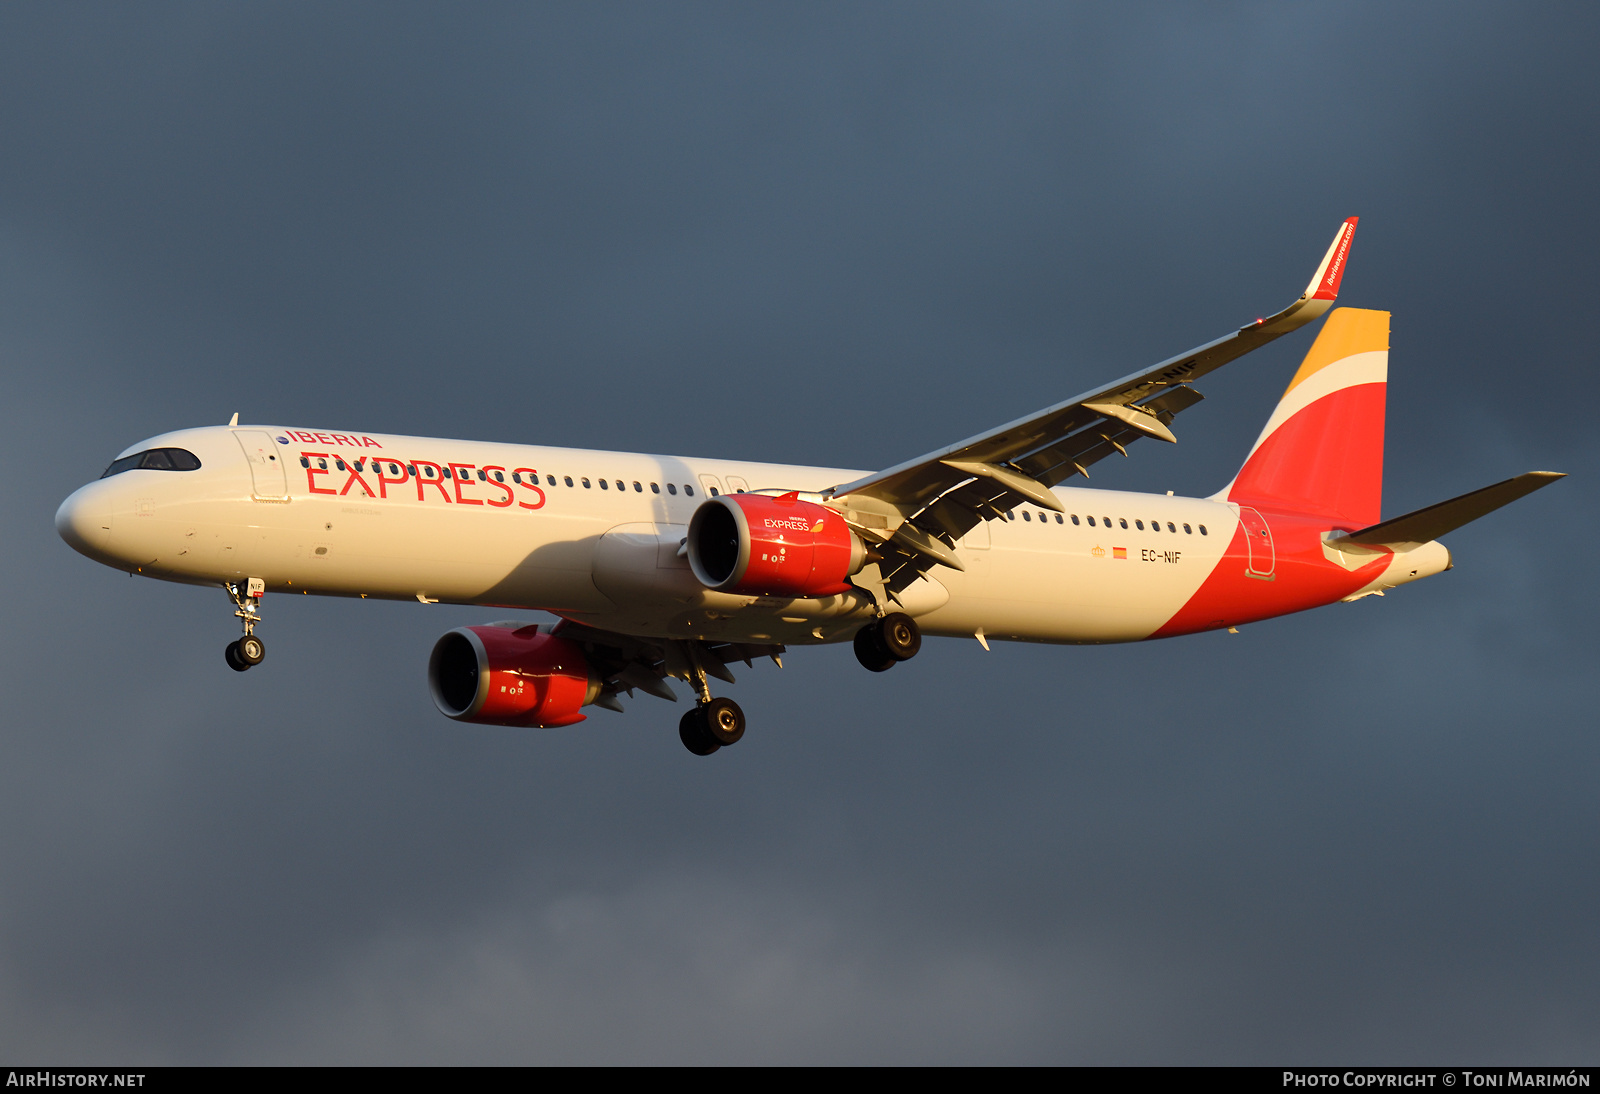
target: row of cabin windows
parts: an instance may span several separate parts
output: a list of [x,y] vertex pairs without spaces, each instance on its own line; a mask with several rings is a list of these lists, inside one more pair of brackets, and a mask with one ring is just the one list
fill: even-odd
[[[588,477],[579,476],[576,483],[573,476],[567,475],[559,478],[567,487],[591,489],[593,485]],[[374,472],[385,466],[391,476],[399,476],[401,464],[373,459],[369,463]],[[600,490],[610,490],[614,481],[616,491],[627,492],[627,483],[623,480],[596,479]],[[505,483],[505,473],[500,470],[489,472],[479,468],[475,473],[479,481],[487,481],[491,477],[498,482]],[[530,472],[525,481],[520,472],[513,472],[510,477],[516,483],[539,484],[539,474]],[[354,460],[354,469],[359,473],[367,470],[368,460]],[[553,487],[558,484],[558,476],[546,473],[545,484]],[[689,484],[683,484],[682,489],[685,496],[695,497],[695,488]],[[345,461],[335,456],[332,461],[339,471],[347,470]],[[418,474],[415,464],[405,464],[405,472],[415,478]],[[676,484],[667,483],[667,494],[676,496],[680,490]],[[649,482],[649,491],[659,495],[663,490],[658,483]],[[440,469],[440,474],[447,479],[453,477],[452,468],[446,466]],[[328,458],[320,457],[316,461],[320,469],[328,470]],[[1036,518],[1041,523],[1048,523],[1051,515],[1040,511]],[[643,493],[645,484],[633,480],[632,487],[635,492]],[[1034,518],[1032,511],[1022,510],[1022,520],[1031,522]],[[1145,531],[1145,522],[1136,518],[1133,523],[1136,530]],[[1177,534],[1177,525],[1169,520],[1166,525],[1168,533]],[[1161,521],[1150,521],[1150,530],[1160,533]],[[1101,517],[1101,521],[1106,529],[1114,526],[1111,517]],[[1191,525],[1183,522],[1182,528],[1185,535],[1194,533]],[[1053,516],[1056,524],[1065,524],[1063,514],[1058,513]],[[1087,516],[1087,526],[1097,527],[1096,517]],[[1119,518],[1121,529],[1129,529],[1129,519]],[[1070,518],[1072,525],[1080,525],[1079,515],[1073,513]],[[310,458],[301,457],[301,467],[310,467]],[[1205,525],[1197,525],[1200,535],[1208,535]],[[711,496],[719,496],[720,491],[712,486],[709,490]],[[1014,510],[1006,515],[1014,522],[1018,514]]]
[[[614,481],[615,490],[625,493],[628,487],[624,480],[596,479],[597,486],[603,490],[611,489]],[[591,479],[580,476],[575,484],[574,476],[561,476],[561,480],[568,487],[580,486],[585,489],[591,489]],[[648,485],[651,494],[662,494],[662,485],[651,481]],[[676,496],[679,492],[678,484],[668,483],[665,488],[668,494]],[[637,493],[644,492],[645,485],[638,481],[632,481],[632,490]],[[684,484],[682,490],[685,495],[691,497],[695,496],[694,486]],[[546,474],[545,478],[547,486],[557,486],[557,476]],[[538,483],[538,474],[532,474],[528,481]],[[521,478],[515,472],[512,476],[514,481],[522,482]]]
[[[1112,518],[1101,516],[1099,525],[1093,515],[1085,518],[1089,527],[1102,526],[1109,529],[1118,526],[1122,529],[1130,530],[1130,521],[1126,518],[1119,518],[1115,525]],[[1192,534],[1196,526],[1201,535],[1209,535],[1204,525],[1191,526],[1188,522],[1180,524],[1184,534]],[[1162,529],[1162,521],[1150,521],[1148,530],[1159,533]],[[1134,530],[1144,531],[1147,527],[1143,520],[1135,519],[1132,523]],[[1178,531],[1178,524],[1169,520],[1166,524],[1166,531],[1175,535]],[[1038,512],[1037,521],[1042,524],[1048,523],[1052,514]],[[1031,511],[1022,510],[1023,521],[1032,521],[1036,517]],[[1067,522],[1061,513],[1053,514],[1055,523],[1059,525]],[[1074,526],[1081,524],[1078,514],[1071,514],[1069,519]],[[1017,513],[1013,511],[1007,514],[1009,520],[1016,521]]]
[[[356,472],[386,469],[391,476],[399,476],[402,465],[394,462],[375,460],[354,460],[353,467]],[[504,470],[487,471],[478,468],[475,475],[479,481],[506,482]],[[594,485],[589,478],[580,476],[576,484],[572,475],[560,477],[566,486],[590,489]],[[624,480],[597,479],[598,487],[603,490],[610,490],[614,481],[616,491],[625,492],[629,488]],[[526,478],[519,472],[514,472],[509,476],[513,482],[539,485],[539,474],[531,471]],[[338,471],[348,470],[345,461],[335,456],[332,461]],[[404,469],[409,476],[419,477],[415,464],[404,464]],[[548,474],[544,476],[546,484],[553,487],[558,485],[557,475]],[[680,487],[669,482],[665,487],[667,494],[677,496]],[[328,470],[329,458],[319,457],[315,462],[320,469]],[[688,497],[696,496],[693,485],[683,484],[682,491]],[[450,466],[440,468],[442,478],[451,479],[454,475]],[[659,483],[651,482],[647,485],[652,493],[659,494],[663,491]],[[645,484],[633,480],[632,489],[638,493],[644,493]],[[301,466],[309,468],[311,464],[310,458],[302,456],[300,460]],[[711,492],[715,497],[719,492],[713,488]],[[470,476],[470,472],[463,471],[463,476]]]

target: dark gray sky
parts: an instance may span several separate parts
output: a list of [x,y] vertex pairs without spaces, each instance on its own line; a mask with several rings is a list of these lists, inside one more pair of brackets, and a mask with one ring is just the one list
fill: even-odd
[[[0,687],[0,1057],[33,1062],[1592,1062],[1600,1048],[1600,736],[1596,730],[1596,430],[1586,404],[1597,293],[1597,17],[1591,5],[533,5],[384,5],[0,6],[0,506]],[[896,462],[1212,338],[1292,300],[1345,215],[1361,215],[1343,302],[1393,310],[1386,513],[1395,514],[1534,468],[1573,477],[1449,537],[1456,570],[1391,594],[1221,634],[1107,649],[929,642],[918,660],[881,677],[861,671],[846,648],[800,651],[731,689],[753,720],[746,742],[706,763],[683,752],[673,707],[646,698],[566,732],[456,726],[433,712],[422,675],[435,636],[495,612],[399,604],[268,600],[266,666],[236,676],[219,652],[236,628],[221,593],[129,579],[77,556],[53,534],[54,506],[127,444],[171,428],[243,420],[872,468]],[[1302,331],[1210,378],[1175,447],[1096,467],[1094,485],[1207,494],[1230,477],[1313,336]]]

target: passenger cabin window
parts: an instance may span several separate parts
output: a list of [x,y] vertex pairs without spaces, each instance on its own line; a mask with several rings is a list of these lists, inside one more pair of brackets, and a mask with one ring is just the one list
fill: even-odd
[[599,487],[603,490],[609,489],[609,484],[608,480],[600,479],[599,482]]
[[1151,530],[1159,533],[1161,529],[1159,521],[1151,521]]
[[650,485],[652,493],[656,494],[660,494],[661,490],[658,484],[653,481]]
[[583,488],[587,489],[591,488],[590,480],[586,477],[581,477],[580,481]]
[[694,496],[694,490],[692,486],[693,485],[685,484],[684,489],[686,496],[690,497]]
[[570,476],[564,476],[563,480],[565,484],[569,488],[573,486],[573,478]]
[[714,487],[710,488],[710,493],[712,497],[720,496],[719,490]]
[[1095,518],[1092,516],[1088,516],[1087,519],[1088,526],[1092,527],[1096,526]]
[[1031,521],[1031,514],[1027,511],[1023,511],[1023,519],[1026,521]]
[[102,475],[101,479],[136,469],[145,469],[171,471],[191,471],[201,468],[200,460],[189,451],[177,448],[158,448],[144,451],[113,461]]
[[1143,531],[1145,527],[1144,522],[1141,520],[1136,519],[1134,523],[1137,530]]
[[677,495],[677,490],[676,485],[669,483],[667,486],[667,490],[670,495]]
[[1167,522],[1167,530],[1171,533],[1176,533],[1176,528],[1172,521]]
[[1126,529],[1129,527],[1128,522],[1125,518],[1119,518],[1119,524],[1122,529]]
[[1198,529],[1201,535],[1204,536],[1208,534],[1206,527],[1202,524],[1203,525],[1198,525]]
[[632,484],[636,493],[643,493],[643,488],[640,482],[636,481]]
[[1191,526],[1186,522],[1183,527],[1185,534],[1192,534]]
[[622,480],[615,480],[616,489],[619,491],[625,491],[626,487]]
[[1075,526],[1080,525],[1080,521],[1078,515],[1072,513],[1071,518],[1071,523]]
[[1062,514],[1058,513],[1055,516],[1055,522],[1059,525],[1064,524],[1064,518]]

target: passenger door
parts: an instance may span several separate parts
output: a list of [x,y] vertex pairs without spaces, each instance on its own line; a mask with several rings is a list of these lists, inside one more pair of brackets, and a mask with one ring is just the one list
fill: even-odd
[[1247,576],[1268,580],[1274,580],[1275,560],[1275,551],[1269,527],[1260,513],[1253,508],[1241,506],[1239,510],[1240,521],[1245,531],[1248,548]]
[[268,432],[252,430],[235,430],[234,434],[250,466],[253,485],[253,495],[256,500],[283,501],[288,500],[287,481],[284,462],[279,453],[279,447]]

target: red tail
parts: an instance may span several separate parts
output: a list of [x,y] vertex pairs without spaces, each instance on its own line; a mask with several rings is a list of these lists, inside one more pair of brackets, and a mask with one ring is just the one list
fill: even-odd
[[1360,528],[1380,521],[1389,323],[1388,312],[1344,308],[1333,311],[1233,483],[1223,493],[1227,500],[1260,509],[1325,517],[1337,525]]

